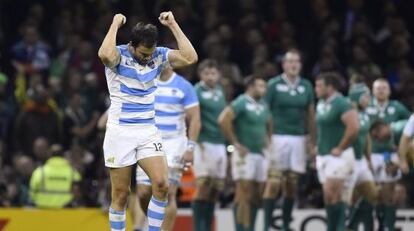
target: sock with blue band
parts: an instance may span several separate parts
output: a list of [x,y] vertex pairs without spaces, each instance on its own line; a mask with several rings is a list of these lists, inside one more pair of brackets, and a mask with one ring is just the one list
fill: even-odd
[[126,219],[125,210],[123,211],[115,211],[114,209],[110,208],[109,211],[109,219],[110,223],[111,231],[125,231],[126,223]]
[[160,231],[161,226],[165,215],[165,209],[167,205],[167,201],[162,201],[155,199],[153,195],[148,206],[148,213],[147,211],[148,223],[149,227],[148,231]]

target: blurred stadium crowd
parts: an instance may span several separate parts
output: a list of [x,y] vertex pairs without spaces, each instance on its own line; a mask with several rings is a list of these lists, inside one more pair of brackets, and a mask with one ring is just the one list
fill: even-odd
[[[29,180],[34,169],[46,161],[50,154],[50,145],[58,143],[63,146],[64,155],[82,176],[81,186],[75,196],[74,206],[103,206],[108,204],[108,177],[103,163],[102,146],[104,132],[97,128],[98,120],[109,104],[103,65],[98,61],[97,50],[115,13],[121,12],[127,16],[127,26],[120,31],[118,41],[125,42],[130,28],[141,20],[156,23],[157,16],[162,10],[170,9],[183,30],[195,46],[200,58],[212,58],[218,60],[223,76],[221,82],[230,101],[242,91],[242,80],[249,75],[260,76],[268,79],[280,73],[281,57],[288,48],[298,48],[303,54],[303,77],[311,79],[321,72],[335,71],[341,74],[345,91],[350,75],[357,72],[363,74],[371,84],[377,77],[386,77],[391,84],[394,98],[398,98],[411,110],[414,103],[413,41],[410,32],[414,29],[409,1],[395,0],[367,1],[361,0],[335,1],[331,0],[205,0],[201,1],[181,0],[168,1],[122,0],[60,0],[56,1],[2,0],[0,7],[0,206],[30,206],[29,191]],[[300,184],[300,207],[322,207],[322,198],[315,171],[310,168]],[[173,37],[165,28],[161,28],[159,45],[175,47]],[[198,81],[194,67],[178,71],[193,83]],[[232,196],[232,187],[226,187],[223,197],[223,205]],[[409,175],[405,182],[414,181]]]

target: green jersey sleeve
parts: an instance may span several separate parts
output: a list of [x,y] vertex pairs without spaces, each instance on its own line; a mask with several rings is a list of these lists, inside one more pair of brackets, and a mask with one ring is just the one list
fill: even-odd
[[274,91],[275,87],[275,79],[270,79],[272,80],[269,80],[267,87],[267,89],[265,97],[265,101],[270,105],[271,105],[272,100],[274,96],[275,90]]
[[315,102],[315,97],[313,88],[312,84],[308,81],[307,80],[307,85],[306,83],[308,90],[308,102],[309,106],[310,104],[314,104]]
[[396,104],[396,109],[398,113],[399,117],[399,120],[404,120],[408,119],[411,115],[410,111],[402,104],[401,103],[397,101]]
[[348,111],[352,109],[353,109],[352,105],[349,101],[344,98],[343,99],[339,101],[337,110],[338,110],[339,115],[342,115]]
[[231,107],[234,113],[235,117],[236,117],[241,114],[241,111],[242,113],[244,106],[244,102],[242,101],[244,101],[242,96],[240,96],[231,103]]

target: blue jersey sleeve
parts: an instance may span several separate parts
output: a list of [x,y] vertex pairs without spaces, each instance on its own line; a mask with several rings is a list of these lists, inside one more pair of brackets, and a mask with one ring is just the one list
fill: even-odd
[[183,81],[182,85],[183,87],[184,96],[182,100],[182,103],[186,109],[187,108],[196,105],[199,103],[198,99],[197,94],[193,86],[187,81]]
[[164,63],[169,62],[168,58],[168,54],[171,49],[166,47],[157,47],[157,52],[162,55],[162,62]]

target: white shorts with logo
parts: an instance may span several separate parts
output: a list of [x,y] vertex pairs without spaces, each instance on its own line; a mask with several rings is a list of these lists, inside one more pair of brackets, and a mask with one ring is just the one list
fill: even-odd
[[[386,172],[386,164],[384,158],[384,154],[380,153],[373,153],[371,156],[371,161],[373,166],[374,176],[375,182],[382,183],[389,183],[398,181],[401,177],[401,172],[398,168],[396,175],[395,176],[389,175]],[[398,154],[392,152],[391,157],[391,162],[395,164],[398,164],[399,160]]]
[[111,168],[120,168],[132,165],[138,162],[138,160],[155,156],[164,156],[164,153],[160,147],[162,144],[160,133],[154,124],[122,125],[107,123],[103,147],[105,166]]
[[206,142],[202,142],[197,144],[195,148],[194,157],[194,164],[193,168],[196,178],[207,177],[218,179],[224,179],[226,175],[227,165],[227,159],[226,146],[223,144],[217,144]]
[[368,163],[365,157],[364,158],[355,160],[354,170],[352,176],[351,184],[354,186],[358,185],[364,182],[374,182],[374,179],[373,174],[369,168]]
[[345,180],[343,189],[341,194],[342,196],[342,200],[349,203],[351,201],[353,188],[354,186],[352,180],[353,173],[355,162],[355,158],[353,148],[349,148],[345,150],[340,156],[334,156],[330,154],[321,156],[322,155],[317,156],[316,162],[318,173],[318,178],[321,184],[325,184],[326,180],[332,178],[337,179],[341,179]]
[[269,169],[273,170],[284,171],[292,171],[298,173],[305,173],[306,169],[306,140],[305,136],[285,135],[272,135],[272,145],[269,157],[267,157],[269,161]]
[[[177,185],[179,185],[181,180],[183,167],[181,160],[183,155],[187,149],[187,141],[188,141],[186,136],[180,136],[172,138],[162,138],[163,144],[163,149],[165,153],[169,170],[168,175],[170,183]],[[148,176],[141,167],[137,166],[136,174],[136,178],[137,184],[152,185]]]
[[236,150],[232,156],[232,172],[233,180],[237,181],[238,180],[250,180],[260,182],[265,182],[267,177],[267,164],[265,159],[262,154],[254,153],[249,153],[244,157],[240,156]]

